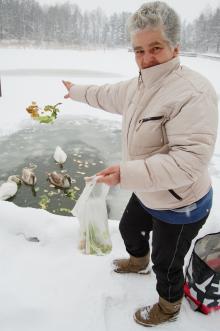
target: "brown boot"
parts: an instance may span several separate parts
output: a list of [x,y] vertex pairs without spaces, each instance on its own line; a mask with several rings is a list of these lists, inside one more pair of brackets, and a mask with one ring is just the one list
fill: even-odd
[[171,303],[160,297],[158,303],[151,306],[144,307],[136,311],[134,315],[134,319],[137,323],[147,327],[148,326],[155,326],[166,322],[170,322],[176,320],[180,310],[182,299],[179,300],[173,303]]
[[142,257],[136,257],[129,255],[131,256],[127,259],[118,259],[113,261],[114,266],[116,267],[114,270],[115,272],[120,273],[134,273],[147,274],[150,272],[149,265],[149,259],[150,254],[148,253],[146,256]]

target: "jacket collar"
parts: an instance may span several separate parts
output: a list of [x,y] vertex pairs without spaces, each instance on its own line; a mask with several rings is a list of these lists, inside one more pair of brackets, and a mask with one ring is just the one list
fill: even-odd
[[179,57],[175,57],[175,58],[167,62],[148,68],[140,70],[140,76],[139,78],[143,83],[145,87],[149,87],[149,88],[155,83],[158,81],[162,80],[163,78],[178,68],[180,64],[180,60]]

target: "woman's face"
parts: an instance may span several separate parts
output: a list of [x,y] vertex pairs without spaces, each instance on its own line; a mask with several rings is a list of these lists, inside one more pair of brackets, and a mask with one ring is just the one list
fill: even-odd
[[160,64],[164,63],[178,56],[179,52],[179,47],[174,48],[170,46],[165,37],[162,29],[159,28],[154,30],[141,30],[137,32],[132,35],[132,44],[135,55],[135,59],[139,69],[144,69]]

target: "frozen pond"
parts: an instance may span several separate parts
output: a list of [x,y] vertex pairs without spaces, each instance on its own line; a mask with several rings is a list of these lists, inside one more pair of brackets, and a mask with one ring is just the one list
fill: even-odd
[[[29,126],[8,136],[0,137],[0,148],[1,152],[0,165],[0,182],[4,181],[11,175],[17,174],[21,175],[22,169],[32,164],[36,165],[35,173],[37,177],[37,182],[34,189],[30,186],[23,184],[20,187],[15,197],[10,199],[16,204],[25,207],[45,208],[52,213],[63,215],[71,216],[70,212],[84,187],[84,177],[93,175],[108,165],[113,164],[120,161],[120,147],[121,137],[120,124],[118,129],[114,122],[109,121],[106,123],[95,118],[75,117],[67,117],[59,119],[52,125],[38,125]],[[118,204],[119,188],[112,188],[110,192],[107,204],[110,218],[115,219],[119,219],[128,196],[125,191],[121,196]],[[52,187],[47,179],[47,173],[52,171],[65,172],[69,174],[73,180],[70,190],[64,190]],[[64,165],[63,169],[54,161],[53,156],[57,144],[61,146],[68,156],[67,160]]]

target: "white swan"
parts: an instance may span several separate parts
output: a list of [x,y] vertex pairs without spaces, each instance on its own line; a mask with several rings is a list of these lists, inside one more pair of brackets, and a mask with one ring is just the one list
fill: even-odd
[[56,148],[53,156],[55,161],[59,164],[62,165],[64,164],[67,158],[67,154],[64,152],[60,146],[57,146]]
[[20,183],[20,178],[18,176],[14,175],[15,176],[9,176],[7,182],[3,183],[0,187],[0,200],[7,200],[12,197],[17,193],[18,188],[17,184]]
[[21,178],[24,183],[28,185],[34,186],[36,184],[37,180],[37,178],[35,174],[34,173],[34,169],[36,168],[28,168],[26,167],[22,169],[22,174]]

